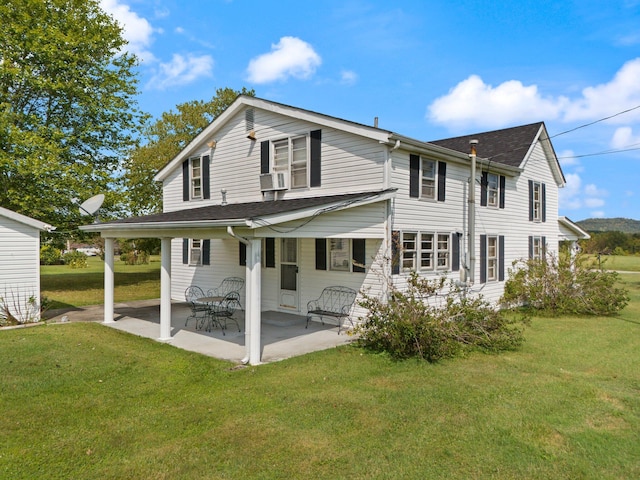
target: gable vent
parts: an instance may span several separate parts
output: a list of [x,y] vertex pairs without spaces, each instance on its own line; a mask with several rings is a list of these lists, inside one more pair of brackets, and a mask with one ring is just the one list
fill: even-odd
[[248,132],[254,130],[254,110],[253,108],[249,108],[245,110],[245,131]]

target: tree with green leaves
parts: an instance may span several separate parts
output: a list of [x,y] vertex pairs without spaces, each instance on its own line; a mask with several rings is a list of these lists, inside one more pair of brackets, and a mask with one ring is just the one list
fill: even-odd
[[113,186],[127,152],[132,148],[145,115],[137,109],[136,57],[126,52],[126,41],[117,22],[101,9],[97,0],[4,0],[0,5],[0,131],[0,205],[4,207],[49,223],[61,230],[70,230],[88,220],[81,217],[72,199],[83,200],[97,193],[106,193],[105,210],[116,208]]
[[189,142],[216,118],[241,94],[255,96],[255,91],[244,88],[239,92],[230,88],[218,88],[210,101],[192,101],[177,105],[176,110],[163,113],[159,119],[145,126],[142,138],[142,145],[133,150],[126,163],[126,171],[124,178],[129,211],[136,215],[141,214],[156,213],[162,211],[162,192],[161,185],[153,181],[153,176],[179,153]]

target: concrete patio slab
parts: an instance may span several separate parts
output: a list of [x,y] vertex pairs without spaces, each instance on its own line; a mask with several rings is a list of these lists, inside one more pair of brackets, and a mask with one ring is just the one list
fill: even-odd
[[[284,312],[262,312],[261,341],[262,349],[261,358],[263,364],[334,347],[352,342],[355,338],[343,332],[337,334],[337,326],[312,321],[306,329],[306,317]],[[241,311],[234,314],[240,326],[240,332],[231,322],[224,334],[218,327],[209,332],[195,329],[195,322],[191,321],[185,327],[185,320],[190,314],[189,306],[183,303],[172,303],[171,339],[167,342],[175,347],[239,364],[246,355],[244,328],[244,319]],[[160,319],[159,299],[115,304],[115,322],[103,325],[133,334],[156,340],[160,337]],[[104,317],[104,309],[102,305],[74,309],[48,312],[47,318],[49,322],[76,321],[87,321],[102,322]]]

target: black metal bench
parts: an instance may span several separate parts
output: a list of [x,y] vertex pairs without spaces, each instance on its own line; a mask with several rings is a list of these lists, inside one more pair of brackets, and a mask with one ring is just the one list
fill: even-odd
[[312,316],[318,316],[324,326],[324,317],[331,317],[336,319],[338,323],[338,335],[340,332],[344,319],[348,319],[353,328],[353,322],[351,318],[351,311],[356,298],[357,292],[349,287],[337,286],[332,286],[324,288],[319,298],[308,302],[307,305],[307,314],[306,329]]

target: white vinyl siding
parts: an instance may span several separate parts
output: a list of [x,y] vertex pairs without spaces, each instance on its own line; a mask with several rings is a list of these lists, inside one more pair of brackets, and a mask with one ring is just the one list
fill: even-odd
[[40,302],[40,268],[39,259],[40,233],[39,229],[0,215],[0,296],[10,303],[15,303],[21,309],[27,308],[29,300],[32,296],[38,306]]

